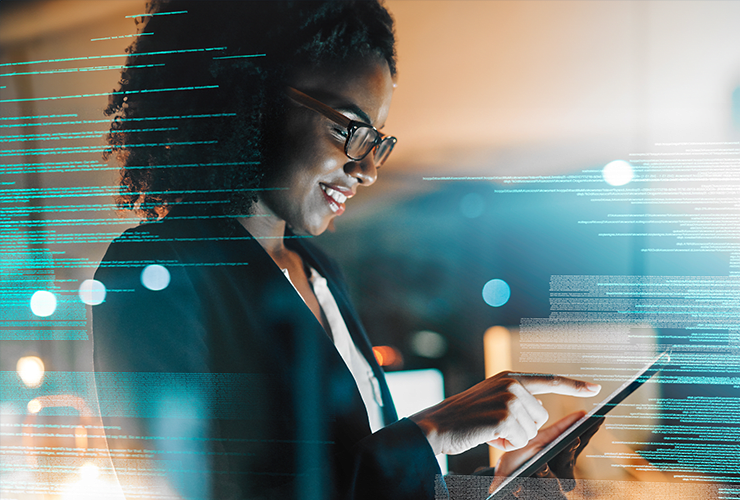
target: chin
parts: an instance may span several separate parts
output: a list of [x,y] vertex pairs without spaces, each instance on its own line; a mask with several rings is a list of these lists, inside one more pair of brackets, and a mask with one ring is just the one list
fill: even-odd
[[331,220],[317,225],[311,225],[295,226],[291,225],[290,227],[294,234],[302,236],[318,236],[325,232],[328,229],[333,232],[334,228],[334,222],[332,218]]
[[308,235],[309,234],[312,236],[318,236],[322,234],[328,229],[332,230],[333,232],[333,222],[330,222],[330,223],[323,225],[320,227],[313,230],[309,231]]

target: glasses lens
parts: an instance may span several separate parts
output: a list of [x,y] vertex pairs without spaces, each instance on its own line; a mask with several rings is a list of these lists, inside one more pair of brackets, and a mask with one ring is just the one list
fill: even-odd
[[363,158],[371,151],[375,144],[377,133],[373,128],[366,126],[359,126],[354,130],[347,143],[346,150],[347,155],[354,159],[358,160]]
[[388,136],[384,138],[375,150],[374,155],[374,162],[376,167],[381,166],[386,160],[392,151],[394,146],[396,142],[396,138]]

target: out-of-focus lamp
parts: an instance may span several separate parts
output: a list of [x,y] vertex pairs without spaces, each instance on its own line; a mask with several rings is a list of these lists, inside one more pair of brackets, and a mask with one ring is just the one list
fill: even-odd
[[[502,326],[494,326],[487,329],[484,335],[484,352],[485,374],[486,378],[494,375],[502,371],[512,369],[511,352],[511,334],[509,330]],[[489,446],[489,462],[491,467],[495,466],[504,451]]]
[[388,368],[393,368],[397,369],[403,366],[403,357],[401,353],[397,348],[390,346],[374,346],[372,349],[377,361],[379,365]]
[[19,359],[16,366],[17,372],[24,384],[29,388],[36,388],[40,386],[44,376],[45,369],[43,361],[38,356],[26,356]]

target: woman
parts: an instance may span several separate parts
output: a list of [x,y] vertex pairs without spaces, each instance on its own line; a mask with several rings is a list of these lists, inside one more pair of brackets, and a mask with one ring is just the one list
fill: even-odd
[[[120,89],[114,93],[107,113],[116,116],[108,140],[123,162],[120,207],[140,212],[149,222],[124,233],[111,245],[95,276],[108,288],[107,300],[94,311],[95,358],[101,402],[112,396],[126,401],[107,422],[122,429],[108,440],[124,490],[153,497],[164,494],[201,498],[434,498],[438,469],[435,453],[460,453],[485,441],[504,450],[525,449],[505,456],[499,469],[504,475],[581,415],[576,414],[537,435],[548,414],[532,394],[551,392],[592,397],[599,386],[560,377],[500,374],[409,419],[398,420],[385,382],[336,265],[309,242],[344,212],[349,198],[374,183],[396,140],[380,132],[388,116],[396,73],[392,18],[376,1],[352,2],[160,2],[153,5],[124,70]],[[557,462],[567,476],[578,448]]]

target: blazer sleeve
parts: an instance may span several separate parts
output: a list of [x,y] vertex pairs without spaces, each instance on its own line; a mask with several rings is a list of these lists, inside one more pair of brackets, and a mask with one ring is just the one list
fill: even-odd
[[[412,499],[439,499],[447,498],[447,489],[437,461],[425,436],[419,427],[409,419],[404,418],[379,430],[359,442],[356,448],[354,477],[356,498]],[[365,491],[369,494],[359,493]]]

